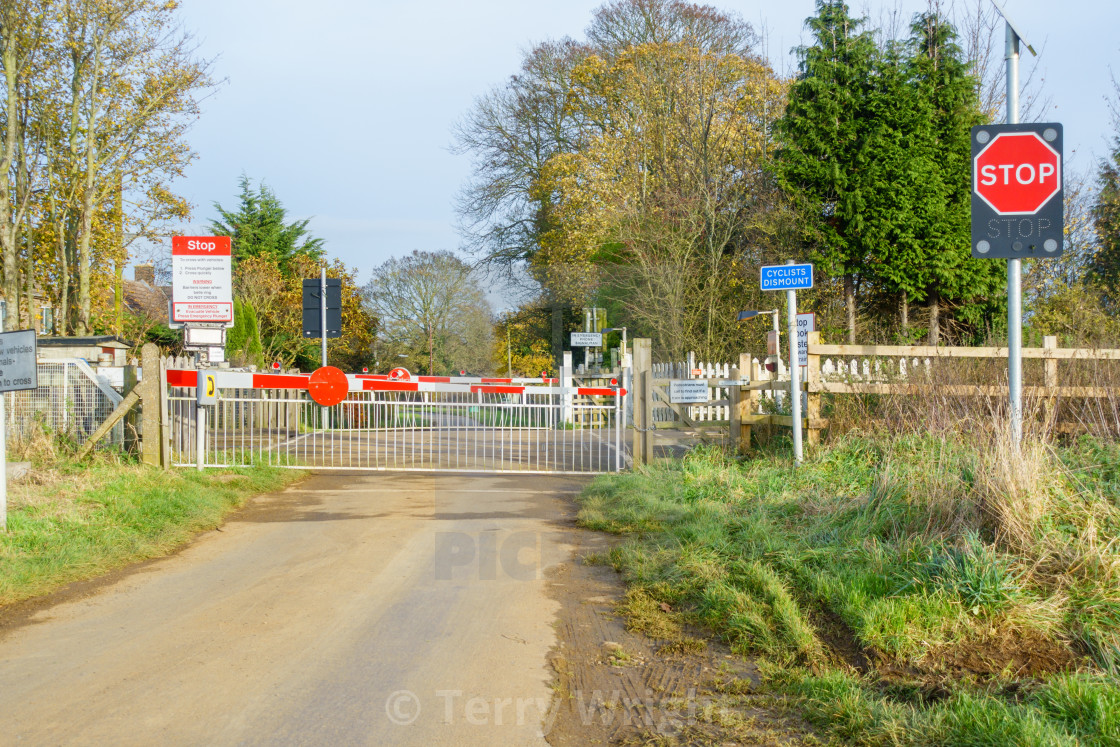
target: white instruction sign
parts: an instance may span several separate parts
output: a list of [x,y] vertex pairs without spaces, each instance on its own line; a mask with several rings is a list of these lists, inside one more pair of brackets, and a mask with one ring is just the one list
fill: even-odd
[[801,313],[796,315],[796,326],[798,357],[798,365],[803,367],[808,365],[808,336],[810,332],[816,331],[815,326],[815,313]]
[[175,236],[172,240],[172,276],[173,282],[172,321],[180,323],[233,323],[233,313],[231,269],[231,241],[229,236],[211,236],[193,237]]
[[571,335],[571,347],[602,347],[602,333],[573,332]]
[[694,404],[698,403],[705,404],[710,401],[708,383],[704,380],[670,380],[670,404]]

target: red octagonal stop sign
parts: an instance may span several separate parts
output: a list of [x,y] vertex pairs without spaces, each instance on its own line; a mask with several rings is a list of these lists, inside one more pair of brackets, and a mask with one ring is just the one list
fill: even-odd
[[313,401],[322,406],[332,406],[340,403],[345,399],[349,390],[349,385],[345,373],[336,367],[330,366],[323,366],[311,373],[308,383],[308,391]]
[[1005,132],[996,135],[974,158],[974,182],[976,194],[1000,215],[1034,215],[1052,198],[1061,192],[1061,155],[1035,132]]

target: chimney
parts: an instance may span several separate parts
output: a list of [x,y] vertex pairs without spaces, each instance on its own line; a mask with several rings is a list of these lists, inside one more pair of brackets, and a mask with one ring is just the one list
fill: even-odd
[[134,269],[134,277],[135,281],[144,283],[153,288],[155,287],[155,270],[153,264],[137,264]]

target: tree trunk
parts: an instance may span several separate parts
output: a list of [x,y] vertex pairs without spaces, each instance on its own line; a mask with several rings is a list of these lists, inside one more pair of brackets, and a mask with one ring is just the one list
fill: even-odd
[[[94,268],[90,255],[92,242],[93,224],[93,213],[96,206],[93,170],[86,170],[86,186],[82,191],[82,204],[78,217],[77,240],[77,319],[74,325],[74,334],[80,336],[90,334],[92,305],[90,293],[90,278]],[[93,157],[93,145],[87,146],[90,155],[88,159],[92,167]]]
[[930,314],[929,332],[927,343],[932,346],[939,345],[940,329],[940,299],[938,289],[932,288],[928,295],[928,306]]
[[901,329],[903,338],[908,341],[909,319],[909,297],[907,291],[902,291],[900,302],[900,313]]
[[848,342],[852,345],[856,344],[856,305],[855,282],[854,275],[850,274],[844,275],[844,293],[847,316],[848,332]]
[[123,180],[119,170],[116,175],[116,191],[114,208],[115,248],[114,293],[114,333],[119,336],[123,334],[123,309],[124,283],[123,276],[124,266],[127,261],[124,246],[123,217]]
[[15,317],[12,328],[18,328],[19,309],[18,280],[18,256],[17,227],[13,221],[11,187],[11,175],[21,120],[19,116],[19,96],[17,76],[17,55],[15,34],[12,28],[3,28],[4,35],[2,52],[6,89],[6,124],[4,133],[3,152],[0,156],[0,253],[2,257],[3,279],[3,294],[9,314]]

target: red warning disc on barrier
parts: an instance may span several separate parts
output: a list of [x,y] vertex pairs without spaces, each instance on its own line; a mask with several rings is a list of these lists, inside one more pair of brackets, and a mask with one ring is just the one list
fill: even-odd
[[349,390],[349,385],[345,373],[336,367],[326,366],[318,369],[311,373],[308,382],[308,391],[313,401],[323,406],[331,406],[341,403],[346,397]]
[[390,380],[397,381],[409,381],[411,377],[409,372],[406,368],[400,367],[392,369],[389,374]]

